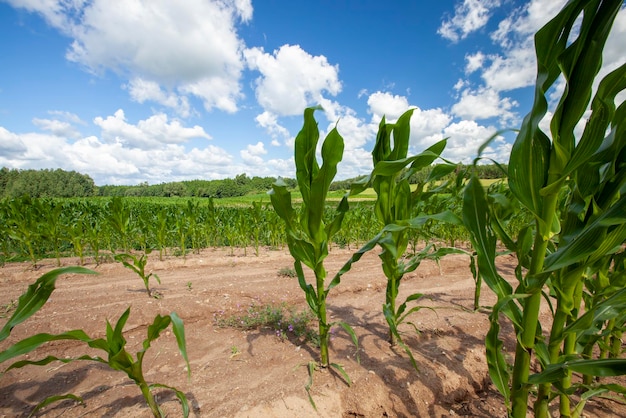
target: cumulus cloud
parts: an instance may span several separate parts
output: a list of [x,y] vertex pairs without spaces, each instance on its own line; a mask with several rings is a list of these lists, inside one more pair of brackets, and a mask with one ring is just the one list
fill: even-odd
[[492,10],[500,6],[500,0],[465,0],[456,6],[454,15],[443,21],[437,32],[443,37],[451,41],[456,42],[467,37],[471,33],[484,27],[487,23],[492,14]]
[[[443,154],[444,157],[455,162],[471,163],[472,158],[476,156],[477,151],[484,142],[496,132],[496,128],[481,126],[474,121],[466,120],[450,124],[443,131],[443,136],[448,138],[447,146]],[[510,150],[510,146],[503,139],[499,138],[492,143],[490,148],[485,152],[484,156],[495,157],[495,161],[504,162],[508,161]]]
[[27,148],[26,147],[20,136],[7,130],[5,127],[0,126],[0,158],[10,159],[11,158],[19,155],[25,152]]
[[472,54],[466,55],[466,74],[470,74],[482,68],[484,62],[486,57],[483,53],[479,51],[479,52]]
[[[501,125],[510,126],[519,122],[519,116],[514,112],[519,103],[502,93],[534,85],[535,80],[536,64],[533,34],[561,9],[566,0],[534,0],[510,11],[506,17],[498,23],[497,28],[489,34],[495,45],[499,47],[499,52],[494,52],[487,55],[480,51],[467,54],[465,70],[466,75],[478,73],[482,81],[478,83],[474,83],[468,79],[458,81],[454,88],[459,92],[458,101],[452,106],[451,111],[455,116],[472,120],[496,118]],[[450,27],[456,29],[449,38],[456,42],[469,32],[461,28],[472,28],[471,22],[481,22],[485,25],[492,9],[501,5],[499,1],[480,2],[471,0],[467,0],[461,5],[457,6],[455,17],[448,21]],[[460,23],[453,25],[454,18],[458,18]],[[465,16],[470,23],[461,18]],[[481,3],[480,7],[475,3]]]
[[278,123],[277,116],[271,112],[265,111],[254,118],[257,124],[263,128],[269,133],[273,140],[273,145],[280,145],[278,138],[287,139],[290,135],[289,131],[284,127]]
[[460,100],[450,109],[455,116],[472,120],[477,120],[493,118],[499,118],[503,124],[516,120],[516,116],[512,111],[519,103],[507,97],[502,98],[496,90],[487,88],[481,88],[477,90],[466,89],[462,92]]
[[259,142],[256,144],[249,144],[245,149],[240,151],[241,157],[245,164],[253,166],[256,166],[264,164],[264,159],[263,161],[262,155],[268,154],[265,148],[263,142]]
[[298,45],[284,45],[271,53],[265,52],[263,48],[258,47],[247,49],[244,53],[247,64],[250,69],[259,71],[262,75],[256,79],[256,96],[259,103],[266,110],[279,116],[294,115],[299,115],[306,106],[313,104],[318,104],[325,93],[335,96],[341,91],[341,84],[338,77],[338,66],[330,64],[325,56],[313,56],[306,52]]
[[36,126],[42,130],[50,132],[56,136],[68,138],[76,138],[80,137],[79,131],[72,125],[68,122],[63,121],[55,119],[49,119],[33,118],[32,122]]
[[109,143],[114,143],[119,142],[131,148],[152,149],[165,144],[178,144],[186,142],[193,138],[201,138],[210,139],[211,137],[205,132],[203,128],[197,125],[191,128],[184,127],[178,120],[173,120],[169,123],[167,115],[160,113],[152,116],[145,120],[141,120],[135,125],[127,123],[123,109],[119,109],[112,116],[102,117],[96,117],[93,122],[102,129],[102,138]]
[[141,103],[148,101],[152,101],[172,109],[182,117],[188,117],[191,113],[189,101],[187,97],[178,95],[172,92],[165,92],[157,82],[146,80],[139,77],[135,77],[126,85],[132,100]]
[[122,141],[109,141],[93,136],[82,137],[74,141],[61,137],[45,133],[32,133],[16,134],[0,126],[0,166],[24,169],[61,168],[69,171],[73,170],[90,175],[98,185],[111,184],[137,184],[141,182],[158,183],[202,178],[207,179],[219,179],[233,176],[244,171],[246,166],[234,163],[233,157],[222,148],[209,144],[204,147],[187,148],[183,145],[170,143],[149,149],[142,149],[129,146]]
[[250,20],[253,12],[251,0],[190,0],[183,2],[169,0],[145,2],[136,0],[110,2],[106,0],[64,0],[28,1],[8,0],[12,6],[41,14],[50,25],[73,39],[65,56],[95,74],[110,70],[130,79],[129,91],[134,100],[150,100],[175,109],[182,115],[189,114],[188,101],[171,93],[167,94],[160,90],[165,85],[167,92],[177,88],[179,93],[196,95],[208,110],[216,108],[230,112],[237,111],[237,102],[242,96],[239,80],[244,66],[242,55],[244,44],[237,34],[236,24]]
[[368,112],[372,114],[372,118],[373,122],[378,123],[381,121],[384,115],[387,122],[392,122],[394,121],[409,109],[408,99],[406,97],[398,95],[394,95],[390,93],[377,91],[369,96],[367,103],[369,107]]

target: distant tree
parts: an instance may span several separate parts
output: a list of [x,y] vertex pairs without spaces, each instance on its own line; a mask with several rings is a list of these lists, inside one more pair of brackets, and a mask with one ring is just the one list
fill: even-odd
[[92,179],[87,175],[81,174],[75,171],[65,171],[60,169],[52,170],[48,169],[40,170],[10,170],[4,167],[0,173],[0,192],[2,197],[17,197],[25,195],[33,198],[50,197],[77,197],[94,196],[96,187]]
[[173,183],[166,183],[163,188],[164,195],[167,197],[180,197],[185,196],[186,189],[183,183],[177,182]]

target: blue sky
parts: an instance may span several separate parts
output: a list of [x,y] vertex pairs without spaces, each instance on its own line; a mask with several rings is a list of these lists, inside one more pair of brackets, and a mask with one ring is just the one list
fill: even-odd
[[[444,156],[454,161],[470,162],[482,142],[498,129],[517,127],[531,104],[535,67],[531,35],[559,10],[565,0],[449,0],[434,2],[407,0],[185,0],[140,1],[136,0],[0,0],[0,166],[21,169],[59,168],[89,174],[98,185],[157,183],[195,179],[220,179],[245,173],[249,176],[294,176],[293,141],[301,126],[304,107],[320,104],[325,110],[315,112],[322,135],[336,125],[347,145],[337,178],[348,178],[369,172],[376,131],[383,114],[391,122],[409,108],[416,108],[411,125],[411,151],[416,154],[443,137],[450,137]],[[621,10],[605,52],[603,73],[624,62],[626,55],[626,13]],[[512,140],[511,134],[495,141],[485,154],[498,161],[507,162]],[[557,83],[553,100],[557,100],[563,81]]]

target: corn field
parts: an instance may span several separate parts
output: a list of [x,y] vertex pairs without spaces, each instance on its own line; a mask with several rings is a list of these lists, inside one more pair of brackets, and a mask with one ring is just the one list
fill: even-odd
[[[335,128],[322,143],[320,164],[316,153],[319,135],[313,107],[305,110],[305,126],[295,139],[295,158],[300,201],[280,178],[273,186],[270,204],[259,202],[237,206],[218,205],[213,199],[157,200],[136,198],[42,199],[19,198],[0,201],[0,261],[29,260],[34,265],[43,258],[79,257],[81,264],[90,256],[97,264],[127,253],[157,251],[160,257],[185,255],[211,247],[242,248],[258,255],[259,247],[288,248],[294,259],[294,269],[307,302],[319,323],[320,363],[309,365],[311,375],[317,366],[336,368],[350,385],[350,380],[341,365],[328,360],[329,329],[338,323],[359,343],[350,325],[326,316],[326,297],[364,253],[378,248],[383,270],[388,279],[384,316],[389,326],[389,343],[401,345],[414,360],[396,328],[411,314],[417,314],[421,306],[407,305],[423,297],[418,292],[403,301],[395,302],[403,275],[416,269],[422,259],[463,251],[471,256],[470,269],[476,281],[477,301],[482,280],[498,299],[488,308],[490,325],[485,337],[485,354],[491,380],[502,395],[509,417],[525,418],[532,403],[535,417],[548,417],[556,407],[561,417],[581,417],[588,398],[613,394],[624,396],[626,388],[602,379],[626,374],[622,340],[626,322],[626,129],[626,102],[616,103],[616,98],[626,90],[626,62],[597,82],[603,46],[618,11],[624,6],[621,0],[572,0],[535,36],[538,67],[534,104],[523,122],[512,149],[506,180],[483,186],[470,165],[470,176],[452,162],[433,167],[426,180],[412,189],[407,179],[416,171],[440,159],[446,145],[445,139],[419,154],[408,157],[410,110],[394,123],[381,122],[373,155],[373,172],[337,201],[327,200],[330,185],[343,155],[343,139]],[[334,275],[327,273],[323,263],[333,245],[355,249],[353,257]],[[547,113],[548,95],[561,75],[567,83],[551,119],[549,137],[539,124]],[[515,283],[503,279],[495,260],[504,251],[516,256]],[[503,353],[503,323],[514,331],[516,348],[512,358]],[[376,190],[377,200],[352,200],[369,186]],[[584,118],[587,124],[579,138],[574,128]],[[307,282],[305,267],[314,272],[314,284]],[[538,314],[544,306],[551,314],[546,322]],[[164,329],[172,319],[157,318]],[[478,151],[477,164],[489,140]],[[457,177],[443,181],[445,175],[455,172]]]
[[[228,246],[256,250],[261,247],[282,248],[286,243],[284,230],[271,206],[257,202],[243,206],[220,206],[211,199],[184,200],[172,199],[129,198],[32,199],[24,197],[0,201],[0,251],[2,262],[29,260],[34,264],[45,258],[79,257],[83,263],[89,256],[99,264],[109,255],[119,252],[154,250],[162,256],[183,256],[189,252],[196,252],[204,248]],[[336,237],[335,243],[340,246],[355,245],[368,239],[378,226],[371,210],[371,203],[364,202],[355,204],[346,221],[351,226]]]

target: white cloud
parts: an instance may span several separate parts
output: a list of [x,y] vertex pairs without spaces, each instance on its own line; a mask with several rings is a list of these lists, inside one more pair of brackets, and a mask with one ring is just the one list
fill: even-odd
[[32,122],[36,126],[42,130],[50,132],[56,136],[68,138],[77,138],[81,136],[78,130],[68,122],[62,121],[55,119],[47,119],[33,118]]
[[[443,154],[444,157],[454,162],[458,162],[471,163],[472,158],[475,157],[480,146],[496,132],[496,128],[482,126],[473,121],[465,120],[452,124],[445,128],[443,132],[443,137],[449,137],[446,148]],[[482,156],[489,157],[493,157],[496,161],[503,162],[507,162],[510,152],[510,144],[508,144],[502,139],[496,139]]]
[[[625,56],[626,22],[626,7],[622,7],[616,18],[603,51],[603,67],[597,78],[598,82],[609,72],[614,70],[625,62]],[[616,98],[616,103],[620,103],[626,100],[626,92],[622,91]]]
[[264,146],[263,142],[258,142],[256,145],[249,144],[246,149],[240,151],[241,159],[242,157],[243,162],[249,166],[259,166],[264,164],[264,159],[263,161],[262,155],[268,154]]
[[94,118],[94,123],[102,129],[102,138],[109,143],[114,143],[119,142],[131,148],[149,149],[158,147],[165,144],[177,144],[186,142],[193,138],[201,138],[210,139],[210,136],[205,132],[203,128],[197,125],[191,128],[183,127],[178,120],[173,120],[169,123],[167,115],[160,113],[152,116],[145,120],[141,120],[135,125],[129,124],[126,120],[124,110],[120,109],[112,115],[105,118],[99,117]]
[[[188,103],[182,98],[161,92],[160,86],[166,86],[167,92],[177,88],[182,94],[193,94],[201,99],[208,110],[216,108],[230,112],[237,110],[237,102],[242,96],[239,82],[244,65],[242,59],[244,44],[237,34],[236,25],[239,21],[246,22],[252,18],[251,0],[188,0],[184,2],[165,0],[147,2],[136,0],[110,2],[106,0],[9,0],[12,6],[41,14],[49,24],[73,39],[65,57],[96,73],[112,70],[131,79],[130,92],[135,100],[153,100],[163,105],[177,109],[182,114],[188,114]],[[140,85],[139,80],[145,80],[158,85]]]
[[443,22],[437,31],[441,36],[454,42],[458,41],[465,38],[471,33],[484,27],[491,16],[491,11],[500,6],[500,0],[464,0],[462,4],[457,4],[454,15]]
[[367,103],[369,107],[368,112],[372,114],[372,119],[374,123],[379,123],[384,115],[387,122],[393,122],[410,108],[407,97],[398,95],[394,95],[390,93],[377,91],[369,96]]
[[265,111],[255,117],[255,121],[269,133],[273,140],[272,145],[279,145],[280,143],[277,138],[280,137],[284,139],[288,138],[290,135],[289,131],[284,127],[278,123],[276,115],[269,111]]
[[[416,108],[413,113],[410,124],[411,132],[411,144],[425,145],[425,139],[439,136],[439,140],[442,138],[441,133],[452,121],[452,116],[446,113],[441,108],[430,109],[424,110]],[[417,152],[420,152],[424,149],[422,149]]]
[[455,116],[472,120],[476,120],[493,118],[499,118],[502,124],[509,124],[516,121],[517,117],[512,111],[519,103],[507,97],[501,98],[499,94],[496,90],[482,88],[478,90],[466,89],[462,92],[460,100],[452,106],[452,112]]
[[484,62],[486,57],[483,53],[479,51],[479,52],[473,54],[469,54],[465,56],[467,62],[466,67],[465,73],[470,74],[482,68]]
[[[347,106],[343,106],[334,101],[326,100],[322,100],[322,106],[326,117],[329,123],[326,130],[326,134],[336,127],[338,131],[344,140],[344,159],[356,156],[368,142],[374,142],[377,126],[371,123],[369,123],[358,117],[355,111]],[[354,160],[356,166],[363,166],[363,162],[358,160]],[[370,162],[366,162],[365,166],[371,166]]]
[[153,101],[174,110],[178,114],[182,117],[189,117],[191,112],[188,98],[184,96],[180,96],[171,92],[165,92],[157,82],[146,80],[139,77],[136,77],[131,80],[127,86],[132,100],[141,103],[148,101]]
[[52,111],[48,111],[47,113],[58,118],[68,122],[71,123],[75,124],[86,125],[86,124],[79,116],[71,112],[54,110]]
[[16,156],[25,152],[27,148],[20,136],[7,130],[5,127],[0,126],[0,158],[5,158],[10,159],[11,157]]
[[498,56],[493,57],[491,64],[483,70],[482,77],[487,87],[496,91],[506,91],[530,86],[534,84],[536,76],[536,62],[534,49],[530,44],[525,47],[516,48],[508,52],[506,57]]
[[[48,134],[33,133],[15,134],[0,126],[0,166],[23,169],[60,168],[66,170],[73,170],[90,175],[98,185],[111,184],[135,184],[145,181],[153,184],[158,183],[202,178],[217,179],[232,177],[244,171],[246,166],[239,164],[233,164],[233,157],[223,149],[210,144],[202,148],[196,147],[188,150],[181,144],[167,144],[146,150],[130,147],[121,141],[107,141],[94,136],[84,137],[74,141]],[[252,149],[259,153],[259,146]]]
[[338,78],[338,67],[330,64],[325,56],[311,56],[298,45],[284,45],[271,54],[266,52],[261,48],[252,48],[245,51],[244,55],[249,68],[260,71],[261,75],[256,81],[256,96],[259,103],[264,109],[279,116],[294,115],[300,114],[304,108],[312,104],[317,104],[321,101],[324,91],[333,96],[341,92],[341,84]]

